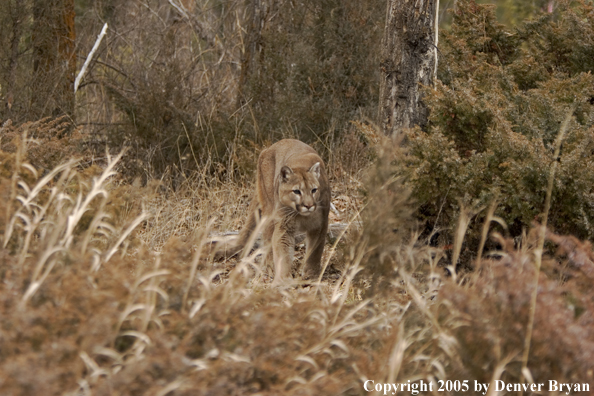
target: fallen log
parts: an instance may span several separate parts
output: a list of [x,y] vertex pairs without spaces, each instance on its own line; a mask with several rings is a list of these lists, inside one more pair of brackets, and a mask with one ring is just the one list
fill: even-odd
[[[233,246],[236,238],[238,237],[239,231],[227,231],[229,232],[211,234],[207,242],[212,246],[211,250],[217,251],[217,255],[221,252],[225,251],[225,248]],[[327,234],[330,241],[334,242],[337,238],[346,233],[349,226],[353,229],[360,228],[360,222],[356,222],[351,224],[347,223],[333,223],[329,224]],[[296,235],[295,242],[297,246],[305,241],[305,233],[301,233]],[[259,235],[256,240],[253,247],[255,249],[261,247],[261,235]],[[222,253],[223,257],[224,253]]]

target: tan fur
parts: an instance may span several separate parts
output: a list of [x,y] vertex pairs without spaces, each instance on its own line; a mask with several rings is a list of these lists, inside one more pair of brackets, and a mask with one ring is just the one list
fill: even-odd
[[327,232],[331,194],[328,180],[323,162],[315,150],[306,144],[295,139],[284,139],[261,152],[258,160],[256,193],[251,206],[251,213],[244,228],[238,237],[237,250],[243,249],[257,225],[259,219],[266,218],[269,222],[264,226],[263,237],[264,244],[270,244],[272,253],[267,255],[267,262],[273,261],[275,270],[274,285],[290,277],[291,267],[293,261],[296,233],[306,233],[306,250],[305,263],[302,273],[303,279],[311,279],[319,275],[321,268],[321,260]]

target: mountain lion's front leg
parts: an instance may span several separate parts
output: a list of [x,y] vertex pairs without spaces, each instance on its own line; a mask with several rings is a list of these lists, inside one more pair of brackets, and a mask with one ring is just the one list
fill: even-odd
[[306,237],[306,251],[305,264],[302,273],[303,280],[316,280],[320,273],[322,265],[322,258],[326,236],[326,225],[322,231],[318,230],[307,232]]
[[283,222],[278,222],[275,226],[272,241],[272,250],[274,263],[275,277],[274,275],[273,287],[291,278],[291,268],[293,263],[295,242],[294,231],[287,228]]

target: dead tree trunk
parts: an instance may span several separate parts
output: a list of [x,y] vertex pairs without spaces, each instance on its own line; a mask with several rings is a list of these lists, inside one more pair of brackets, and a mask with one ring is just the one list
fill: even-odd
[[237,107],[238,108],[245,104],[244,89],[250,74],[254,71],[255,63],[258,57],[262,55],[262,32],[266,18],[267,9],[269,8],[268,2],[264,0],[248,0],[245,2],[246,12],[246,17],[245,28],[247,33],[244,42],[241,61],[241,71],[238,84]]
[[8,5],[12,26],[12,37],[10,43],[10,56],[7,88],[6,93],[6,101],[5,105],[8,112],[8,117],[12,118],[12,107],[16,95],[16,85],[18,69],[18,63],[20,55],[20,50],[19,48],[23,31],[23,26],[26,19],[24,0],[17,0],[13,2],[11,0]]
[[388,0],[385,30],[382,48],[381,68],[382,76],[380,87],[380,103],[379,114],[383,130],[386,135],[395,136],[401,132],[403,128],[409,128],[419,124],[422,128],[427,124],[428,110],[422,100],[421,86],[432,86],[437,62],[437,30],[436,17],[438,13],[438,0]]
[[46,116],[59,116],[66,115],[73,118],[75,101],[74,90],[74,82],[76,73],[74,12],[74,0],[33,0],[33,24],[34,88],[35,92],[32,96],[31,110],[33,118],[38,118]]

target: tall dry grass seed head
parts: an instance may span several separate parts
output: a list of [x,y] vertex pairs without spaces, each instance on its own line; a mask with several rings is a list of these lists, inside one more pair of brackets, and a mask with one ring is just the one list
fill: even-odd
[[[142,217],[134,219],[111,218],[104,209],[112,186],[108,186],[118,159],[109,157],[105,168],[100,171],[81,171],[76,160],[70,160],[45,171],[32,165],[28,159],[36,160],[36,152],[28,149],[38,143],[32,136],[43,140],[48,126],[43,121],[12,129],[4,137],[21,129],[21,137],[16,136],[0,150],[4,168],[10,171],[10,175],[1,174],[2,197],[2,264],[0,270],[0,290],[2,325],[0,329],[0,394],[60,394],[74,388],[77,381],[84,377],[84,356],[101,347],[107,347],[114,342],[117,316],[113,311],[126,297],[125,279],[129,276],[132,267],[124,265],[104,268]],[[14,154],[3,150],[11,150],[10,144],[14,145]]]

